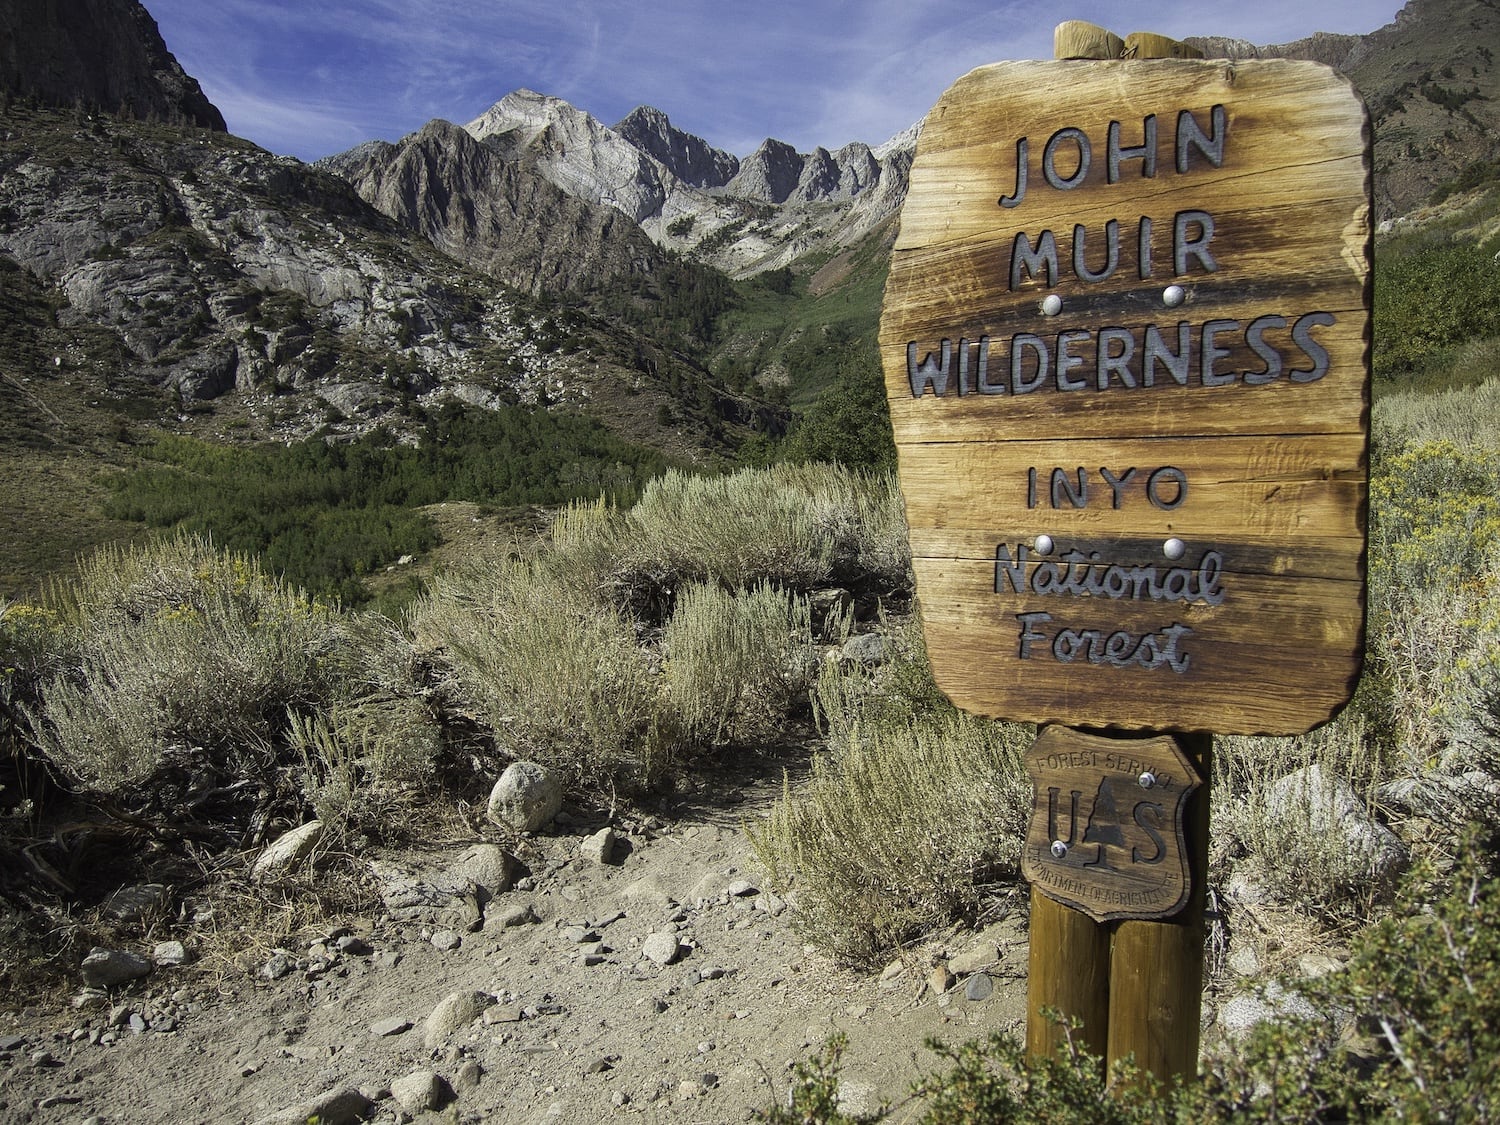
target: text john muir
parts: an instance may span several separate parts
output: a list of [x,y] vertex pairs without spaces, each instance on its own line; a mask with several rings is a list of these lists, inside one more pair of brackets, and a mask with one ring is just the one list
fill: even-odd
[[[1186,286],[1220,273],[1219,223],[1210,210],[1188,207],[1164,214],[1072,224],[1018,229],[1001,237],[994,284],[1011,292],[1039,291],[1041,315],[1060,324],[1057,331],[1022,331],[994,340],[988,333],[906,343],[906,370],[912,398],[936,403],[951,397],[1147,393],[1150,389],[1317,384],[1330,370],[1330,356],[1317,334],[1337,322],[1331,312],[1276,309],[1243,319],[1181,319],[1172,312],[1190,301]],[[1193,667],[1190,620],[1225,602],[1225,551],[1165,537],[1155,558],[1111,558],[1040,535],[1031,542],[1002,543],[995,548],[994,594],[1028,602],[1014,617],[1016,659],[1186,675]],[[1095,207],[1111,186],[1182,177],[1224,166],[1232,142],[1225,106],[1144,116],[1133,131],[1113,120],[1099,137],[1073,125],[1055,130],[1039,147],[1027,136],[1015,141],[1013,172],[1002,170],[1006,192],[995,201],[1001,213],[1024,223],[1029,201],[1054,218],[1070,193],[1088,183]],[[1193,481],[1176,466],[1100,466],[1093,502],[1115,509],[1140,502],[1165,514],[1188,502]],[[1091,470],[1032,465],[1017,484],[1030,511],[1089,507]],[[1098,622],[1101,607],[1133,607],[1130,627]],[[1110,323],[1125,308],[1147,323]],[[1126,300],[1113,301],[1122,281],[1134,290]]]
[[[906,344],[906,366],[912,396],[1023,395],[1038,392],[1116,392],[1158,387],[1266,386],[1284,378],[1294,384],[1316,383],[1329,372],[1329,355],[1314,333],[1337,322],[1332,312],[1274,311],[1249,320],[1209,319],[1199,323],[1167,316],[1186,299],[1182,287],[1172,284],[1161,292],[1161,320],[1146,324],[1064,329],[1051,333],[1022,332],[997,340],[987,335]],[[1070,231],[1020,229],[1010,240],[1008,269],[1001,281],[1013,292],[1032,284],[1096,286],[1120,274],[1123,245],[1133,245],[1137,280],[1215,275],[1220,267],[1213,245],[1218,228],[1214,216],[1206,210],[1185,209],[1166,216],[1138,216],[1130,220],[1108,219],[1101,228],[1075,224]],[[1225,108],[1217,104],[1205,113],[1182,109],[1175,114],[1172,170],[1159,168],[1159,118],[1148,114],[1128,145],[1120,121],[1110,121],[1104,138],[1093,138],[1076,126],[1056,130],[1041,147],[1038,177],[1031,168],[1036,157],[1029,137],[1016,141],[1013,188],[997,200],[997,207],[1020,214],[1026,201],[1048,191],[1069,192],[1098,179],[1101,159],[1104,184],[1129,186],[1134,165],[1145,180],[1163,175],[1191,176],[1195,169],[1223,167],[1230,140]],[[1064,312],[1065,301],[1055,293],[1042,303],[1041,313],[1052,318]],[[1239,346],[1256,357],[1248,370],[1226,361]],[[1170,254],[1159,255],[1157,242],[1170,243]]]

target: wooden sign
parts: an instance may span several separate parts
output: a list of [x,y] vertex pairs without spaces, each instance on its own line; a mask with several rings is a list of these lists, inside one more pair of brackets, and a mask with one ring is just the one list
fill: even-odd
[[1183,812],[1188,797],[1201,783],[1187,757],[1171,736],[1129,740],[1094,736],[1061,727],[1050,727],[1032,744],[1026,765],[1034,786],[1034,806],[1022,859],[1022,874],[1039,891],[1100,921],[1167,918],[1187,903],[1191,882],[1183,829]]
[[1363,658],[1367,459],[1370,209],[1367,117],[1350,85],[1325,66],[1280,60],[1238,62],[1169,60],[1004,62],[970,72],[947,92],[924,123],[887,284],[880,339],[928,649],[937,683],[964,710],[1023,721],[1123,728],[1292,734],[1329,720],[1351,695]]

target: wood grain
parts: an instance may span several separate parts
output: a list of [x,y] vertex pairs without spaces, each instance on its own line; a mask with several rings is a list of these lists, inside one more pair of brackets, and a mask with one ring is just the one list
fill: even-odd
[[[1010,719],[1126,728],[1291,734],[1328,720],[1349,697],[1363,660],[1368,458],[1369,161],[1366,114],[1348,84],[1324,66],[1286,61],[1138,60],[1002,63],[972,71],[952,86],[925,121],[887,283],[880,342],[929,651],[939,684],[961,708]],[[1034,545],[1039,535],[1121,567],[1143,567],[1168,538],[1182,539],[1193,560],[1212,550],[1223,560],[1221,603],[1189,605],[1143,597],[1048,596],[996,586],[996,548]],[[1192,658],[1186,672],[1115,659],[1058,659],[1055,652],[1021,654],[1022,614],[1050,614],[1050,630],[1143,636],[1179,625]],[[1158,468],[1177,470],[1189,489],[1179,504],[1167,489],[1152,503],[1143,482]],[[1049,488],[1054,470],[1087,480],[1087,502]],[[1056,264],[1021,261],[1046,243],[1049,231]],[[1154,167],[1137,151],[1155,128]],[[1032,552],[1025,581],[1044,563]],[[1018,167],[1026,137],[1024,192]]]

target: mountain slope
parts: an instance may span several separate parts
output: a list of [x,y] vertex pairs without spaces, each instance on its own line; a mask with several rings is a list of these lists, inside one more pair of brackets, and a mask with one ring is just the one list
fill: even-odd
[[0,0],[0,91],[33,96],[50,105],[95,107],[109,113],[127,112],[138,118],[196,125],[225,132],[225,119],[167,49],[155,22],[138,0]]
[[1407,214],[1471,166],[1500,160],[1500,73],[1494,55],[1500,48],[1500,4],[1493,0],[1410,0],[1391,23],[1359,36],[1320,34],[1280,46],[1258,47],[1243,41],[1211,38],[1190,40],[1212,57],[1244,58],[1279,57],[1319,61],[1346,73],[1367,103],[1374,133],[1376,214],[1381,221]]
[[344,178],[379,211],[429,239],[436,247],[515,287],[535,293],[602,286],[623,277],[650,273],[661,254],[640,229],[613,210],[593,206],[567,193],[523,164],[507,160],[457,126],[436,120],[395,144],[373,143],[320,163]]

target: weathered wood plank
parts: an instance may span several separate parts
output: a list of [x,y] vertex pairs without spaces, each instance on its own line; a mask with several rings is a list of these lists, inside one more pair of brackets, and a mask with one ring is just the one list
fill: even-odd
[[[994,716],[1095,726],[1289,734],[1326,720],[1351,693],[1363,645],[1369,350],[1369,174],[1364,110],[1346,82],[1316,64],[1171,61],[1004,63],[970,72],[944,96],[925,123],[892,263],[879,337],[930,657],[940,685],[959,706]],[[1195,582],[1212,596],[1181,596]]]

